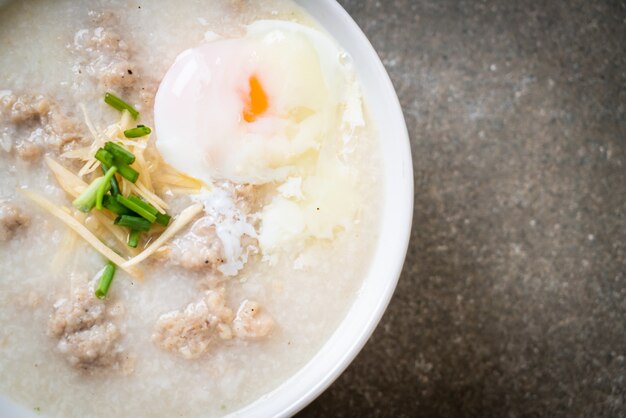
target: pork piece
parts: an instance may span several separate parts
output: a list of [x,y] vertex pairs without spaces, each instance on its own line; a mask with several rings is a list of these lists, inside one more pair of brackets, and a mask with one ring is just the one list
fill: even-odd
[[68,334],[59,340],[57,347],[61,353],[65,354],[67,358],[72,365],[86,369],[97,367],[108,367],[116,362],[116,343],[120,336],[120,333],[116,326],[110,322],[102,324],[95,324],[89,328]]
[[169,256],[170,263],[177,265],[189,270],[198,270],[207,268],[214,272],[224,261],[223,246],[217,235],[215,227],[207,217],[202,217],[192,225],[188,232],[172,241],[168,247],[170,251]]
[[270,315],[266,313],[259,303],[254,301],[245,300],[239,308],[235,319],[233,322],[233,331],[238,338],[247,339],[259,339],[267,336],[274,326],[274,322]]
[[81,131],[75,120],[63,113],[57,103],[53,100],[44,96],[25,93],[20,95],[5,91],[0,98],[0,125],[4,125],[1,134],[4,143],[3,148],[8,152],[15,150],[17,156],[26,161],[37,160],[44,151],[52,151],[59,152],[63,150],[65,146],[82,139]]
[[132,44],[128,42],[121,36],[125,31],[124,27],[119,21],[117,14],[110,11],[96,12],[89,12],[90,23],[89,28],[79,30],[74,37],[74,41],[70,48],[76,59],[74,70],[78,80],[92,84],[102,92],[111,91],[124,96],[125,101],[135,104],[141,104],[140,109],[152,109],[154,97],[159,84],[158,80],[151,79],[144,74],[140,76],[141,69],[134,62]]
[[13,94],[10,94],[3,96],[0,102],[3,108],[2,113],[7,115],[10,122],[14,124],[22,124],[35,121],[41,119],[41,117],[47,115],[50,110],[50,101],[41,95],[31,95],[17,96]]
[[15,148],[17,156],[21,159],[25,161],[34,161],[38,159],[42,155],[43,151],[42,146],[38,142],[42,140],[43,131],[39,128],[33,132],[26,141],[21,141],[17,144]]
[[129,59],[130,55],[130,50],[128,45],[112,27],[118,25],[116,16],[110,12],[90,12],[89,15],[95,27],[88,29],[81,29],[75,35],[72,50],[80,59],[75,69],[80,75],[84,73],[98,80],[101,88],[105,90],[115,90],[120,91],[131,86],[135,83],[136,73],[134,66]]
[[29,218],[21,213],[19,209],[14,205],[8,202],[0,201],[0,242],[10,240],[19,228],[28,224],[29,222]]
[[207,291],[202,299],[195,303],[191,303],[183,310],[177,310],[161,315],[156,324],[156,328],[152,338],[154,343],[164,350],[176,352],[186,359],[194,359],[206,353],[214,341],[232,339],[232,332],[230,325],[233,319],[233,311],[225,306],[225,293],[222,289],[215,291]]
[[57,348],[67,359],[69,363],[76,367],[91,372],[106,368],[120,369],[125,373],[129,372],[128,358],[119,344],[121,333],[117,326],[113,323],[111,316],[107,311],[107,305],[95,297],[93,291],[93,286],[87,281],[85,276],[73,276],[72,281],[72,289],[70,297],[60,299],[54,304],[48,327],[48,333],[51,337],[58,339]]

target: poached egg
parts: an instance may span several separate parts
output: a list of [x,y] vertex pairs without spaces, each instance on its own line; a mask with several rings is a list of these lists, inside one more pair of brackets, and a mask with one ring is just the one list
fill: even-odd
[[[356,173],[341,161],[340,154],[349,152],[353,131],[364,123],[361,94],[350,59],[328,35],[316,29],[293,22],[268,20],[254,22],[246,28],[246,35],[236,39],[218,39],[180,53],[162,81],[155,99],[155,113],[156,145],[166,162],[178,170],[210,185],[217,179],[238,183],[261,184],[273,183],[277,193],[258,215],[260,225],[256,236],[265,258],[272,262],[287,244],[297,241],[303,242],[308,238],[331,239],[337,230],[349,228],[357,212]],[[207,200],[205,207],[213,207]]]
[[354,76],[345,54],[330,37],[318,30],[293,22],[267,20],[256,22],[248,26],[244,37],[236,39],[218,39],[181,53],[162,80],[155,99],[155,125],[157,137],[157,147],[166,161],[175,168],[208,184],[216,178],[242,183],[260,184],[284,180],[291,175],[299,175],[312,168],[318,151],[324,142],[339,135],[346,108],[355,105],[360,109],[360,97],[353,88]]

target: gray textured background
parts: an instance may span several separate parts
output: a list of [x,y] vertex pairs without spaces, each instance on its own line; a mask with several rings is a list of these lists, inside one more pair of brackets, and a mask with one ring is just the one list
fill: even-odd
[[343,0],[342,4],[364,30],[385,63],[401,100],[410,134],[415,170],[415,205],[412,238],[404,271],[393,300],[375,334],[348,370],[317,400],[300,414],[304,417],[333,416],[467,416],[488,417],[553,416],[626,417],[626,4],[622,1],[569,1]]

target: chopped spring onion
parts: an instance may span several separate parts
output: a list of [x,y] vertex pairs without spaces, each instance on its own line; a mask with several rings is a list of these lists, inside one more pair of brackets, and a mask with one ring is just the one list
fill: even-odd
[[103,148],[99,148],[96,153],[95,156],[96,159],[108,167],[111,167],[113,164],[113,155],[104,149]]
[[103,198],[103,207],[108,210],[117,215],[134,215],[135,213],[129,209],[119,203],[116,198],[110,195],[105,195]]
[[145,201],[141,198],[137,196],[132,195],[128,195],[128,199],[137,205],[143,208],[148,212],[155,216],[160,212],[153,206],[149,203]]
[[135,230],[131,230],[131,231],[128,238],[128,246],[133,247],[131,248],[136,248],[138,245],[140,235],[140,231]]
[[104,149],[112,155],[116,163],[122,163],[127,165],[132,164],[135,160],[135,155],[120,145],[112,142],[105,142]]
[[95,296],[99,299],[103,299],[107,294],[112,281],[116,271],[116,265],[109,261],[106,265],[100,278],[95,291]]
[[156,222],[164,226],[168,226],[171,220],[171,216],[165,213],[162,213],[158,212],[156,216]]
[[116,109],[120,111],[127,110],[135,120],[139,117],[139,112],[133,107],[121,99],[111,93],[105,93],[104,101],[111,106]]
[[132,183],[136,183],[137,180],[139,176],[139,172],[138,172],[131,167],[127,165],[123,164],[119,164],[117,165],[118,169],[118,173],[123,177]]
[[151,224],[156,221],[156,215],[157,211],[150,205],[133,196],[125,197],[121,194],[116,197],[118,203],[122,205],[136,213],[146,220]]
[[117,171],[117,166],[112,166],[114,167],[109,168],[103,178],[104,179],[97,191],[96,196],[96,200],[95,205],[98,210],[102,210],[103,206],[102,204],[103,198],[105,194],[109,190],[111,186],[110,181],[114,176]]
[[150,128],[143,125],[139,125],[135,128],[132,128],[124,131],[124,136],[128,138],[136,138],[145,136],[150,134],[151,133],[151,129]]
[[[115,176],[112,176],[110,182],[111,190],[110,188],[112,196],[116,196],[121,193],[120,192],[119,184]],[[105,174],[108,171],[109,167],[104,164],[101,164],[102,169]]]
[[[128,207],[141,215],[141,213],[134,208],[138,207],[142,209],[146,212],[156,217],[155,221],[160,224],[167,227],[171,219],[171,216],[165,213],[162,213],[152,205],[141,198],[137,196],[131,195],[127,197],[128,201],[132,202],[133,207]],[[147,217],[143,216],[149,221],[152,217]],[[125,203],[119,202],[123,204]]]
[[119,215],[114,222],[116,225],[126,227],[132,230],[142,231],[148,231],[151,227],[152,223],[145,219],[141,217],[129,215]]
[[[81,212],[88,213],[96,204],[98,192],[105,181],[105,177],[99,177],[92,181],[92,182],[73,202],[73,206]],[[108,184],[108,179],[106,181]]]

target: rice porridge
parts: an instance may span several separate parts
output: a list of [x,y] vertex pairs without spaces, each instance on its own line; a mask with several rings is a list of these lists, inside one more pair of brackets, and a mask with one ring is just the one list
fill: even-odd
[[381,173],[378,135],[368,118],[351,60],[310,17],[291,1],[248,1],[132,2],[108,0],[94,1],[17,1],[0,7],[0,292],[0,393],[43,415],[55,417],[190,417],[226,415],[252,402],[279,386],[308,362],[339,325],[359,289],[378,237]]

